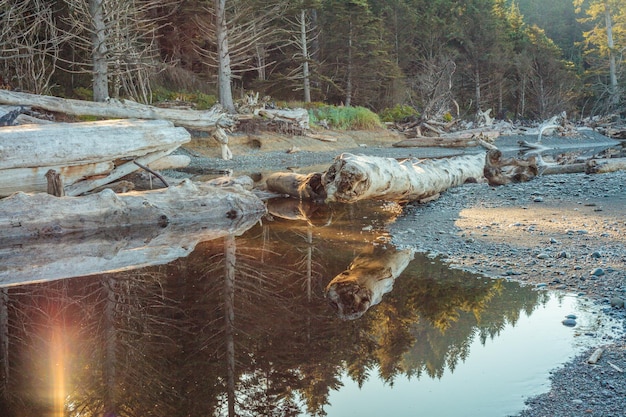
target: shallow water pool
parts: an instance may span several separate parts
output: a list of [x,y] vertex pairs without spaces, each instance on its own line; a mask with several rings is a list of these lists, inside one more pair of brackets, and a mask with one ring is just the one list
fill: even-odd
[[[1,409],[17,415],[129,416],[222,415],[256,416],[279,415],[379,416],[383,415],[502,416],[522,410],[524,399],[547,389],[549,370],[563,363],[587,343],[610,334],[612,323],[604,322],[594,308],[575,296],[535,290],[510,281],[489,279],[449,268],[438,260],[419,254],[395,276],[385,271],[396,250],[390,243],[387,227],[402,211],[394,204],[367,203],[348,206],[315,206],[283,201],[270,203],[270,215],[243,234],[205,241],[189,249],[191,254],[172,260],[166,247],[162,264],[145,267],[142,251],[133,249],[137,236],[145,243],[159,241],[157,232],[127,230],[98,237],[101,255],[87,252],[85,258],[102,267],[101,273],[42,282],[23,282],[0,290],[0,365],[2,388]],[[356,320],[341,320],[325,295],[326,286],[336,276],[356,265],[380,265],[385,292],[377,305],[372,299]],[[58,248],[89,247],[90,237],[55,241]],[[123,251],[132,264],[107,269],[107,262]],[[30,265],[26,255],[18,273],[27,275],[30,267],[44,275],[47,265]],[[577,315],[577,327],[565,327],[561,322],[569,314]],[[0,259],[11,250],[3,248]]]

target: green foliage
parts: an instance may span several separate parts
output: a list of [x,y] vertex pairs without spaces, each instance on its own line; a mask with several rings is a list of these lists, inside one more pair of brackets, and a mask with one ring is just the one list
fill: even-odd
[[73,93],[76,98],[82,100],[90,101],[93,100],[93,90],[91,89],[86,88],[82,87],[78,87],[74,89],[73,88]]
[[413,117],[419,117],[420,115],[418,111],[412,107],[407,105],[398,104],[391,108],[387,108],[382,111],[380,115],[381,121],[386,122],[399,122],[406,118]]
[[342,130],[367,130],[377,128],[382,126],[379,116],[370,110],[363,107],[331,106],[325,105],[310,109],[309,110],[310,121],[314,124],[319,124],[320,121],[325,120],[331,128]]
[[191,101],[195,103],[198,110],[204,110],[209,109],[218,103],[218,99],[215,95],[202,93],[196,93],[192,95],[192,99]]
[[192,93],[173,91],[169,90],[163,87],[155,87],[152,92],[152,102],[155,103],[169,101],[182,101],[192,103],[194,104],[196,109],[201,110],[211,109],[218,101],[217,96],[198,92]]

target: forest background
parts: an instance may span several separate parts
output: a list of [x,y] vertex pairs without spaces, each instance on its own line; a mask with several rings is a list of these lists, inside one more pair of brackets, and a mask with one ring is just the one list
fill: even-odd
[[493,116],[515,120],[544,119],[565,110],[571,118],[613,113],[624,113],[622,64],[626,40],[626,0],[384,0],[212,0],[0,0],[0,78],[3,88],[101,101],[111,98],[127,98],[148,103],[175,99],[192,101],[204,109],[218,102],[229,111],[235,111],[233,100],[252,90],[277,102],[296,102],[309,107],[319,103],[364,107],[380,114],[417,114],[431,119],[472,118],[480,111],[491,109]]

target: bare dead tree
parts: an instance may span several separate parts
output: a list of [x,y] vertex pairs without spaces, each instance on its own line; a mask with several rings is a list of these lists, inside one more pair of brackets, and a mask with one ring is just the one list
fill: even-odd
[[459,110],[453,96],[452,87],[452,80],[456,69],[456,65],[452,57],[445,54],[436,54],[438,55],[427,56],[418,61],[418,69],[415,76],[409,79],[411,90],[416,92],[421,101],[421,105],[425,118],[441,118],[445,113],[454,111],[458,117]]
[[154,18],[156,9],[167,5],[160,1],[91,0],[87,3],[81,0],[66,0],[70,12],[66,18],[68,26],[67,32],[72,34],[71,41],[72,46],[81,53],[75,55],[81,60],[70,63],[81,72],[94,73],[94,100],[103,101],[110,95],[115,98],[125,95],[138,101],[149,102],[151,97],[150,80],[158,71],[159,67],[158,53],[155,42],[158,28],[162,21]]
[[[240,1],[235,1],[230,3],[224,11],[223,21],[218,15],[219,9],[217,3],[212,7],[204,7],[202,14],[197,16],[195,22],[201,34],[200,38],[196,44],[196,50],[203,59],[204,65],[208,68],[217,70],[218,76],[218,86],[226,81],[219,79],[219,75],[228,75],[231,79],[239,77],[243,72],[252,71],[258,71],[259,79],[263,80],[266,76],[265,69],[274,63],[265,61],[270,51],[268,48],[274,43],[269,41],[276,33],[275,26],[271,25],[272,21],[282,15],[282,7],[280,3],[267,5],[263,10]],[[228,48],[228,70],[224,65],[225,52],[223,48],[226,44]],[[229,29],[224,39],[224,27],[218,30],[218,22]]]
[[60,32],[55,24],[53,6],[50,2],[39,0],[0,0],[0,20],[2,24],[0,28],[0,63],[5,82],[14,87],[40,94],[48,93],[51,87],[50,80],[55,71],[61,43],[66,39]]

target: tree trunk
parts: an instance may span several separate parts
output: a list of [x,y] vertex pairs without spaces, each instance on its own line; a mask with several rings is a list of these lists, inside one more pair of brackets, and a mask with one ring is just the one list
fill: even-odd
[[93,47],[92,52],[93,74],[93,97],[95,102],[104,102],[109,98],[108,85],[108,71],[106,37],[106,26],[104,20],[103,0],[89,0],[89,6],[92,22],[92,28],[93,32],[92,39]]
[[350,18],[349,25],[348,43],[347,60],[347,69],[346,92],[346,97],[345,106],[351,106],[352,94],[353,94],[352,87],[353,56],[353,28],[352,21]]
[[0,238],[58,235],[82,231],[136,225],[166,225],[178,223],[200,222],[209,219],[227,218],[235,221],[250,213],[264,213],[266,209],[262,201],[250,193],[238,187],[226,190],[207,184],[195,184],[185,179],[180,185],[158,190],[122,194],[118,195],[109,190],[79,198],[65,197],[56,197],[46,194],[32,194],[16,193],[0,201]]
[[[146,192],[115,195],[109,190],[79,198],[67,197],[55,197],[45,194],[28,195],[19,193],[0,201],[0,241],[5,243],[0,254],[0,286],[46,281],[76,276],[86,276],[166,264],[191,253],[199,242],[217,239],[230,234],[239,235],[256,224],[266,211],[263,202],[251,193],[236,187],[226,188],[186,182],[180,186]],[[25,252],[29,260],[28,267],[24,267]]]
[[0,170],[0,197],[4,197],[19,191],[26,192],[46,192],[48,183],[46,179],[46,172],[53,170],[60,175],[61,184],[70,185],[89,177],[107,175],[114,169],[114,165],[112,161],[107,162],[91,163],[82,165],[62,166],[47,166],[27,168],[6,169]]
[[213,131],[217,125],[226,127],[234,125],[234,120],[219,109],[215,108],[205,111],[160,108],[141,104],[128,100],[111,100],[105,103],[97,103],[86,101],[23,93],[0,89],[0,103],[18,106],[30,106],[56,112],[79,116],[86,115],[109,118],[167,119],[178,126],[201,131]]
[[609,56],[609,67],[610,83],[609,92],[610,96],[609,101],[611,111],[615,110],[619,104],[620,98],[618,82],[617,77],[616,60],[614,48],[613,27],[610,8],[606,0],[604,4],[605,10],[605,17],[607,37],[607,44]]
[[227,112],[236,113],[233,100],[231,83],[232,81],[231,77],[230,56],[228,41],[227,23],[226,18],[226,0],[215,0],[216,26],[216,44],[218,60],[218,84],[219,98],[220,102]]
[[402,201],[416,201],[428,198],[442,192],[451,187],[460,185],[469,180],[477,180],[483,177],[483,170],[485,162],[485,153],[455,157],[430,160],[420,160],[413,158],[400,162],[391,158],[371,157],[346,153],[336,158],[331,167],[327,170],[322,179],[327,195],[327,201],[335,201],[349,203],[367,199]]
[[60,123],[44,125],[30,125],[3,127],[0,139],[0,147],[2,154],[0,161],[0,169],[25,168],[52,166],[68,166],[109,161],[119,158],[141,156],[158,150],[175,148],[191,140],[190,134],[183,128],[174,127],[170,122],[163,120],[106,120],[104,121],[73,123]]
[[303,80],[304,102],[307,103],[311,102],[310,80],[309,67],[309,58],[307,40],[306,10],[302,8],[300,17],[301,21],[301,46],[303,58]]

